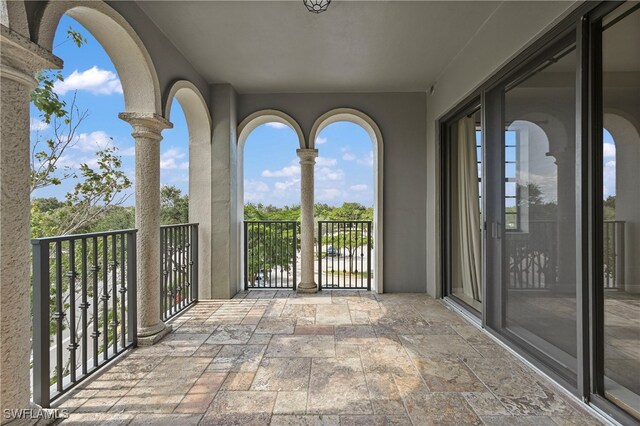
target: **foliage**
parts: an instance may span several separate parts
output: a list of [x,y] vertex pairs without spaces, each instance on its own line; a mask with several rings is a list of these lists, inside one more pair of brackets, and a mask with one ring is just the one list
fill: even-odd
[[[34,237],[49,235],[62,235],[86,231],[114,206],[122,205],[129,197],[122,192],[131,187],[131,182],[121,169],[121,158],[117,155],[118,149],[112,146],[100,147],[96,153],[96,166],[90,166],[86,163],[69,164],[67,151],[78,143],[78,132],[82,124],[89,114],[87,110],[81,110],[77,104],[77,92],[74,92],[69,104],[58,96],[54,89],[55,83],[65,81],[60,72],[47,70],[37,74],[38,85],[31,95],[32,104],[40,111],[40,119],[52,127],[45,138],[41,132],[36,132],[31,151],[31,192],[44,188],[61,185],[67,179],[77,180],[72,190],[66,194],[65,200],[52,209],[41,203],[32,207],[32,233]],[[67,31],[67,41],[71,41],[79,48],[88,41],[79,32],[70,27]]]
[[188,195],[183,195],[180,189],[174,186],[162,186],[160,190],[161,202],[161,224],[166,225],[188,223],[189,219],[189,199]]

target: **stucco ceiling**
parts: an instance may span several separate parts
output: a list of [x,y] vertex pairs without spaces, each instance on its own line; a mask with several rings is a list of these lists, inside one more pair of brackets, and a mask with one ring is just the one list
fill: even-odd
[[326,13],[316,15],[308,12],[301,1],[138,1],[140,8],[146,13],[202,75],[211,83],[230,83],[241,93],[273,92],[412,91],[424,91],[440,76],[454,57],[469,41],[501,2],[463,1],[444,2],[426,1],[356,1],[334,0]]

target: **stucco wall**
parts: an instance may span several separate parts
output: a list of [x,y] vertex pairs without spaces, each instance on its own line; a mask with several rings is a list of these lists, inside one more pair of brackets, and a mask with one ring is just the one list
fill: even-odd
[[440,296],[440,245],[439,222],[440,196],[439,192],[440,181],[439,150],[437,142],[437,119],[451,109],[485,81],[496,71],[528,46],[537,37],[550,29],[576,6],[578,2],[503,2],[496,10],[470,42],[445,69],[436,83],[434,94],[427,97],[426,119],[427,133],[426,155],[427,167],[427,177],[426,248],[427,292],[434,296]]
[[353,93],[336,94],[246,94],[238,96],[238,117],[240,121],[253,112],[263,109],[277,109],[289,114],[298,121],[307,138],[315,120],[324,113],[335,108],[346,107],[360,110],[370,116],[380,127],[384,143],[384,204],[383,208],[384,222],[384,278],[384,292],[426,292],[426,278],[425,260],[426,254],[425,227],[426,207],[425,127],[426,103],[424,93],[385,93],[375,94]]

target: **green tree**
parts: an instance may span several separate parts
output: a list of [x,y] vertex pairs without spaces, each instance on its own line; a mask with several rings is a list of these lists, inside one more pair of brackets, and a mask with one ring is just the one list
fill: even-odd
[[189,219],[189,199],[188,195],[183,195],[180,189],[174,186],[166,185],[161,187],[160,191],[161,201],[161,223],[164,225],[179,224],[188,223]]
[[[65,81],[60,72],[51,70],[38,73],[36,77],[38,85],[31,95],[32,104],[40,111],[40,119],[51,126],[51,130],[46,136],[38,131],[32,141],[31,158],[31,192],[47,187],[61,185],[63,181],[73,178],[76,182],[73,190],[66,194],[64,204],[51,211],[42,205],[32,207],[32,233],[34,237],[54,234],[59,235],[77,233],[85,230],[109,211],[111,207],[123,204],[129,197],[123,192],[131,186],[131,182],[121,169],[121,158],[117,155],[118,149],[113,146],[100,147],[96,153],[97,166],[91,167],[85,163],[77,165],[61,164],[67,150],[78,143],[78,131],[89,114],[87,110],[81,110],[76,103],[77,92],[74,93],[69,104],[58,96],[54,89],[56,82]],[[67,38],[79,47],[83,46],[87,41],[79,32],[69,28],[67,32]]]

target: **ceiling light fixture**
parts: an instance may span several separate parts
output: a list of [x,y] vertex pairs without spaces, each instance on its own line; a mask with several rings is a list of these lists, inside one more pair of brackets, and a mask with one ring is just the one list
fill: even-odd
[[329,5],[331,2],[331,0],[303,0],[303,2],[306,7],[310,12],[318,14],[323,12],[327,10]]

